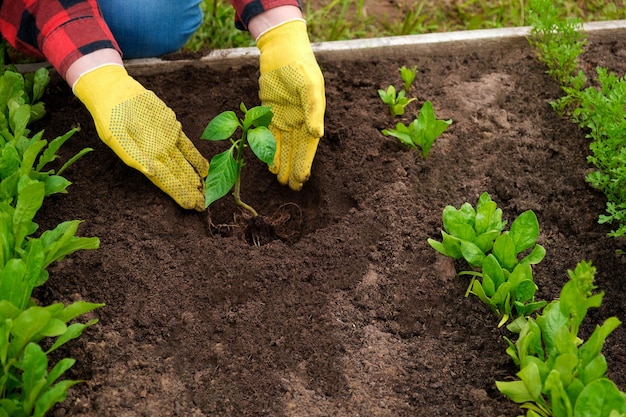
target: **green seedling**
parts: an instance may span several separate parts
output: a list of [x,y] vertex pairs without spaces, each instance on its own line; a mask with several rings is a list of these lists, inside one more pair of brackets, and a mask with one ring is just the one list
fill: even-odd
[[392,117],[400,116],[404,115],[406,106],[410,103],[417,100],[416,98],[406,98],[406,90],[401,90],[397,92],[394,86],[390,84],[386,90],[380,89],[378,91],[380,97],[383,102],[388,106],[390,113]]
[[416,150],[420,150],[424,158],[428,157],[432,146],[436,139],[452,124],[452,120],[442,120],[436,118],[431,101],[426,101],[419,112],[418,118],[412,121],[408,126],[398,122],[395,129],[386,129],[382,130],[383,135],[395,137],[402,143],[408,147]]
[[473,294],[490,307],[501,319],[499,327],[508,321],[511,316],[524,317],[543,307],[546,302],[534,300],[537,287],[533,280],[531,265],[539,263],[545,257],[545,249],[536,243],[539,235],[539,226],[535,213],[529,210],[523,213],[514,220],[508,231],[503,230],[508,222],[502,220],[502,211],[491,198],[487,192],[480,196],[475,209],[470,203],[465,203],[458,209],[452,206],[444,208],[442,217],[444,226],[441,242],[431,239],[427,239],[432,248],[443,254],[452,258],[465,260],[472,269],[459,272],[459,275],[468,275],[472,277],[466,295]]
[[590,262],[583,261],[578,264],[574,271],[568,271],[570,279],[561,290],[559,299],[551,302],[536,319],[520,317],[506,327],[519,336],[515,344],[507,339],[509,345],[507,352],[520,369],[516,381],[497,381],[496,385],[501,392],[526,410],[526,417],[595,416],[620,417],[626,415],[626,394],[620,391],[612,381],[607,378],[607,362],[601,351],[606,339],[621,323],[616,317],[610,317],[594,330],[586,342],[579,337],[580,326],[589,309],[600,307],[604,293],[592,294],[595,269]]
[[[228,150],[216,155],[211,159],[209,172],[205,184],[205,207],[226,195],[234,187],[233,196],[237,204],[246,210],[254,217],[258,216],[257,211],[240,199],[241,171],[244,165],[244,149],[249,145],[256,157],[267,164],[273,163],[276,147],[276,141],[269,129],[273,114],[269,106],[257,106],[248,110],[242,102],[239,109],[245,114],[241,120],[232,110],[221,113],[209,122],[202,135],[202,139],[214,141],[230,140],[231,144]],[[239,127],[242,131],[241,136],[238,140],[232,137]]]
[[401,78],[403,82],[405,91],[407,91],[408,92],[411,88],[415,79],[417,71],[417,67],[415,65],[411,68],[407,68],[406,66],[402,66],[399,70]]

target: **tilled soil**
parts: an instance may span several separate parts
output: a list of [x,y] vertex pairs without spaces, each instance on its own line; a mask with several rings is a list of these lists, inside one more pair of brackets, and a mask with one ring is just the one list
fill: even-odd
[[[41,303],[80,299],[107,304],[93,313],[100,321],[59,353],[78,360],[67,376],[84,380],[52,414],[89,417],[190,416],[517,416],[522,410],[496,390],[495,381],[513,379],[516,368],[505,352],[507,328],[497,328],[498,318],[474,296],[464,297],[469,280],[455,275],[456,264],[435,253],[426,239],[440,239],[442,209],[447,205],[475,204],[480,193],[488,192],[510,221],[529,208],[538,215],[546,258],[533,269],[540,299],[553,300],[579,260],[590,260],[597,268],[597,287],[606,293],[602,307],[591,311],[583,328],[585,335],[610,315],[625,320],[624,257],[615,253],[624,242],[607,236],[611,226],[597,224],[606,199],[585,182],[589,141],[584,132],[552,111],[549,103],[562,94],[524,41],[501,48],[440,49],[421,54],[369,57],[365,60],[320,58],[327,91],[326,131],[316,156],[311,179],[299,193],[280,185],[264,165],[251,159],[245,168],[242,197],[264,215],[281,219],[279,230],[255,245],[240,226],[241,211],[226,197],[202,214],[183,210],[139,173],[125,166],[98,138],[88,113],[62,81],[55,77],[45,98],[49,113],[38,125],[50,139],[79,124],[82,130],[60,151],[65,159],[85,146],[95,148],[63,174],[73,182],[69,194],[49,198],[36,219],[43,230],[69,219],[83,219],[79,234],[101,238],[99,250],[79,252],[51,266],[49,282],[35,293]],[[198,139],[207,122],[220,112],[258,104],[257,65],[234,66],[220,70],[185,64],[180,70],[136,77],[175,110],[187,134],[207,158],[221,151],[221,145]],[[403,121],[411,121],[424,101],[431,100],[438,118],[454,120],[425,159],[380,131],[395,126],[376,90],[400,84],[399,67],[419,67],[411,104]],[[591,36],[583,67],[592,75],[597,64],[623,75],[626,71],[625,37]],[[604,345],[611,379],[626,390],[625,328],[619,327]]]

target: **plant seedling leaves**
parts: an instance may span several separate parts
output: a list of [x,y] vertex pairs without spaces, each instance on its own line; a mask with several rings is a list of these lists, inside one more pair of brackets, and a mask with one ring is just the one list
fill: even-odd
[[578,397],[575,406],[573,417],[584,417],[607,416],[614,412],[619,413],[618,416],[626,413],[626,399],[624,395],[616,386],[613,382],[607,379],[598,379],[585,387]]
[[453,236],[459,239],[474,242],[476,235],[474,228],[475,210],[469,205],[464,204],[459,211],[450,205],[443,209],[443,220],[444,230]]
[[423,105],[419,112],[418,118],[415,123],[415,126],[418,131],[422,132],[421,139],[419,144],[422,149],[423,156],[428,157],[431,148],[436,138],[444,132],[452,122],[452,120],[441,120],[436,118],[432,104],[430,101],[426,101]]
[[530,210],[528,210],[519,215],[512,223],[510,229],[510,234],[515,246],[516,254],[530,248],[536,243],[539,233],[539,226],[537,218],[534,212]]
[[211,120],[202,133],[201,138],[209,140],[216,141],[227,139],[231,137],[240,125],[239,119],[238,119],[234,111],[226,111],[219,114]]
[[276,140],[268,128],[264,126],[259,126],[249,130],[247,138],[250,147],[258,159],[267,164],[271,164],[273,163],[276,150]]
[[205,183],[205,208],[228,193],[235,184],[237,176],[237,163],[233,156],[233,149],[232,145],[228,150],[214,156],[211,161],[209,171]]
[[396,138],[404,145],[411,148],[418,149],[410,135],[409,130],[403,123],[400,122],[396,124],[396,130],[390,129],[385,129],[380,132],[386,136],[391,136]]

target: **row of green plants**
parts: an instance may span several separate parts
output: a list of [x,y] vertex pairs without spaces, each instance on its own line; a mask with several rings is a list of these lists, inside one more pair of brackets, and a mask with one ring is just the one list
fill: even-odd
[[458,209],[452,206],[445,206],[442,217],[443,221],[442,240],[428,239],[430,246],[443,255],[467,263],[468,270],[459,272],[458,276],[469,275],[471,279],[466,296],[473,294],[491,308],[499,319],[498,327],[508,322],[506,327],[511,333],[506,351],[519,369],[513,381],[496,381],[497,389],[525,410],[525,417],[626,417],[626,395],[607,377],[608,365],[601,351],[607,338],[621,323],[617,317],[609,317],[591,333],[587,340],[583,340],[580,330],[589,309],[600,307],[605,293],[597,292],[594,284],[596,269],[591,262],[581,261],[573,270],[568,270],[569,280],[561,289],[559,298],[550,302],[534,299],[537,288],[532,275],[532,266],[544,259],[545,249],[537,243],[540,228],[535,214],[531,210],[521,213],[506,230],[507,222],[502,219],[502,211],[486,192],[479,197],[476,207],[466,202]]
[[[57,303],[41,306],[32,298],[33,290],[46,283],[49,277],[48,269],[50,265],[79,250],[99,248],[98,237],[76,237],[80,221],[76,220],[62,222],[52,229],[42,231],[34,220],[46,197],[66,192],[71,183],[61,175],[65,169],[90,150],[86,148],[68,160],[57,170],[51,168],[60,148],[77,130],[73,129],[64,135],[50,141],[43,139],[43,131],[31,135],[29,124],[45,115],[45,108],[41,98],[49,81],[48,71],[42,68],[33,73],[23,75],[12,67],[5,69],[4,62],[0,62],[0,417],[44,416],[55,404],[65,400],[68,389],[80,381],[61,378],[76,361],[71,358],[63,358],[51,365],[49,355],[60,347],[81,335],[84,329],[96,323],[97,319],[81,322],[77,318],[103,305],[81,301],[69,304]],[[0,56],[4,57],[4,51],[0,47]]]
[[584,52],[587,39],[580,19],[563,17],[551,0],[530,0],[529,16],[532,24],[529,42],[536,52],[538,59],[546,65],[548,74],[558,82],[565,95],[551,103],[554,110],[560,115],[569,119],[585,130],[587,136],[590,140],[591,153],[586,160],[595,168],[586,176],[587,182],[607,196],[606,213],[599,216],[599,223],[610,224],[614,229],[608,234],[613,237],[626,235],[626,139],[626,78],[615,74],[602,67],[596,67],[597,79],[589,79],[580,66],[579,59]]

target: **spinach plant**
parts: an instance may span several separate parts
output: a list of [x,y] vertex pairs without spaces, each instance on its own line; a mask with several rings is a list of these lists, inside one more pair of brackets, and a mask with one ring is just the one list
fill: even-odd
[[379,88],[378,93],[382,101],[388,106],[390,113],[392,117],[401,116],[405,114],[405,109],[408,105],[410,103],[417,100],[416,98],[410,98],[406,97],[406,92],[404,89],[396,92],[396,88],[392,85],[389,85],[386,90],[380,89]]
[[[269,165],[273,162],[276,149],[276,141],[269,128],[273,115],[270,107],[264,106],[254,107],[248,110],[242,102],[240,108],[244,115],[240,120],[234,111],[226,111],[213,118],[206,127],[202,135],[203,139],[215,141],[230,139],[231,145],[228,150],[216,155],[211,159],[209,171],[205,183],[205,203],[206,207],[228,193],[234,187],[233,196],[237,204],[246,210],[254,217],[258,216],[257,211],[241,200],[240,195],[241,171],[244,165],[244,149],[249,145],[255,155],[262,161]],[[241,136],[237,139],[232,138],[238,128],[242,130]]]
[[99,239],[78,237],[76,233],[80,222],[76,220],[63,222],[53,229],[38,233],[38,225],[33,221],[46,196],[57,193],[66,193],[70,182],[60,175],[65,169],[90,149],[86,148],[67,161],[58,171],[48,168],[48,164],[58,158],[57,151],[73,135],[75,129],[49,142],[43,139],[43,131],[30,137],[29,123],[45,114],[45,109],[40,99],[49,80],[47,70],[38,70],[35,74],[24,76],[1,65],[0,86],[0,416],[43,416],[55,404],[65,399],[69,388],[79,381],[58,380],[75,362],[70,358],[62,358],[50,370],[48,355],[66,343],[80,336],[85,328],[94,324],[97,320],[91,320],[86,323],[74,322],[77,317],[103,305],[78,301],[66,306],[60,303],[40,307],[31,297],[33,289],[44,284],[48,279],[48,265],[82,249],[96,249],[99,245]]
[[472,269],[459,272],[459,275],[468,275],[472,276],[466,295],[474,294],[492,309],[501,318],[500,327],[512,316],[518,317],[528,315],[544,306],[545,302],[535,300],[536,286],[533,279],[531,265],[538,263],[545,257],[545,249],[537,243],[539,227],[536,215],[530,210],[524,212],[513,221],[508,231],[503,230],[508,222],[502,220],[502,211],[485,191],[479,198],[475,209],[470,203],[465,203],[458,209],[452,206],[445,207],[442,214],[444,229],[441,233],[443,238],[441,242],[428,238],[428,244],[440,253],[455,259],[464,259]]
[[399,69],[401,79],[403,80],[404,90],[408,92],[411,88],[415,79],[417,72],[417,68],[418,67],[414,66],[410,68],[403,66]]
[[445,120],[437,119],[435,115],[432,103],[430,101],[426,101],[420,110],[417,118],[407,125],[398,122],[395,129],[386,129],[382,130],[383,135],[395,137],[402,143],[411,149],[420,150],[424,158],[428,157],[432,146],[436,139],[452,124],[452,120]]
[[586,342],[579,337],[580,327],[590,308],[600,307],[604,293],[593,294],[596,268],[589,262],[578,263],[574,271],[568,271],[570,279],[561,290],[559,299],[550,302],[536,318],[520,317],[507,327],[519,336],[515,343],[509,341],[508,353],[520,370],[515,381],[496,381],[497,388],[508,397],[526,410],[526,417],[544,417],[595,416],[618,417],[626,415],[626,397],[607,376],[607,362],[601,351],[606,339],[621,322],[615,317],[607,318],[602,325],[597,326]]

